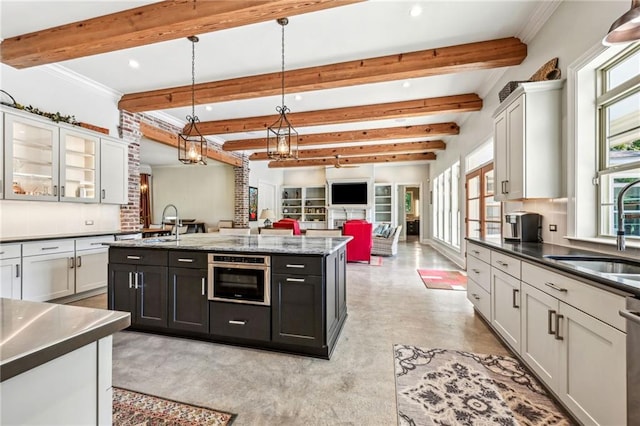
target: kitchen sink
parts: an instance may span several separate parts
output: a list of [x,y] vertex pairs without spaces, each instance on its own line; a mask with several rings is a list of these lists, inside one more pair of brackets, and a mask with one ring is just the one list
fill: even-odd
[[632,260],[619,258],[570,255],[546,255],[545,258],[553,260],[573,266],[589,270],[603,274],[611,275],[616,277],[636,280],[640,280],[640,263]]

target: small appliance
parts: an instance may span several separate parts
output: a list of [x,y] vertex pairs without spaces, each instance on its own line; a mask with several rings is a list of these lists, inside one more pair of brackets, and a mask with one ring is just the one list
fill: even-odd
[[541,216],[537,213],[519,211],[508,213],[505,216],[506,223],[509,225],[506,229],[507,236],[504,237],[505,242],[541,242],[541,238],[540,234],[541,228]]

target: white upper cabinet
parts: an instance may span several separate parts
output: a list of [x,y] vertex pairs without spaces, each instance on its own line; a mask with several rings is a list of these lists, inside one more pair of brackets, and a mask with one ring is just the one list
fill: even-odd
[[101,190],[100,199],[101,203],[116,204],[128,204],[128,147],[126,143],[106,139],[102,139],[101,144],[101,179]]
[[60,128],[60,201],[98,202],[98,173],[100,138],[84,133]]
[[494,198],[501,201],[534,198],[553,198],[561,196],[561,97],[563,80],[523,83],[501,104],[494,114],[494,164],[497,187]]

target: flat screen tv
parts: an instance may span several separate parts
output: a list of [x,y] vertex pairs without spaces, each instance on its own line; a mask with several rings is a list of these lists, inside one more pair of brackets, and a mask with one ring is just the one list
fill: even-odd
[[364,205],[368,204],[368,186],[366,182],[356,182],[352,183],[331,183],[331,205]]

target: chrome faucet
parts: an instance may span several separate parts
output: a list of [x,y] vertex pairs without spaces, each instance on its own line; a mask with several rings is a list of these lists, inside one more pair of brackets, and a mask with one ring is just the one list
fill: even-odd
[[[625,251],[625,234],[624,223],[625,219],[624,206],[624,197],[627,191],[632,187],[640,183],[640,178],[628,184],[622,188],[618,195],[617,200],[618,217],[617,220],[617,251]],[[639,216],[633,215],[634,218]]]
[[[172,204],[169,204],[164,207],[162,214],[162,223],[164,227],[165,219],[169,220],[173,218],[174,220],[175,238],[176,242],[179,238],[179,228],[180,224],[178,210],[176,206]],[[175,212],[175,216],[165,216],[166,212],[168,208],[173,208]]]

